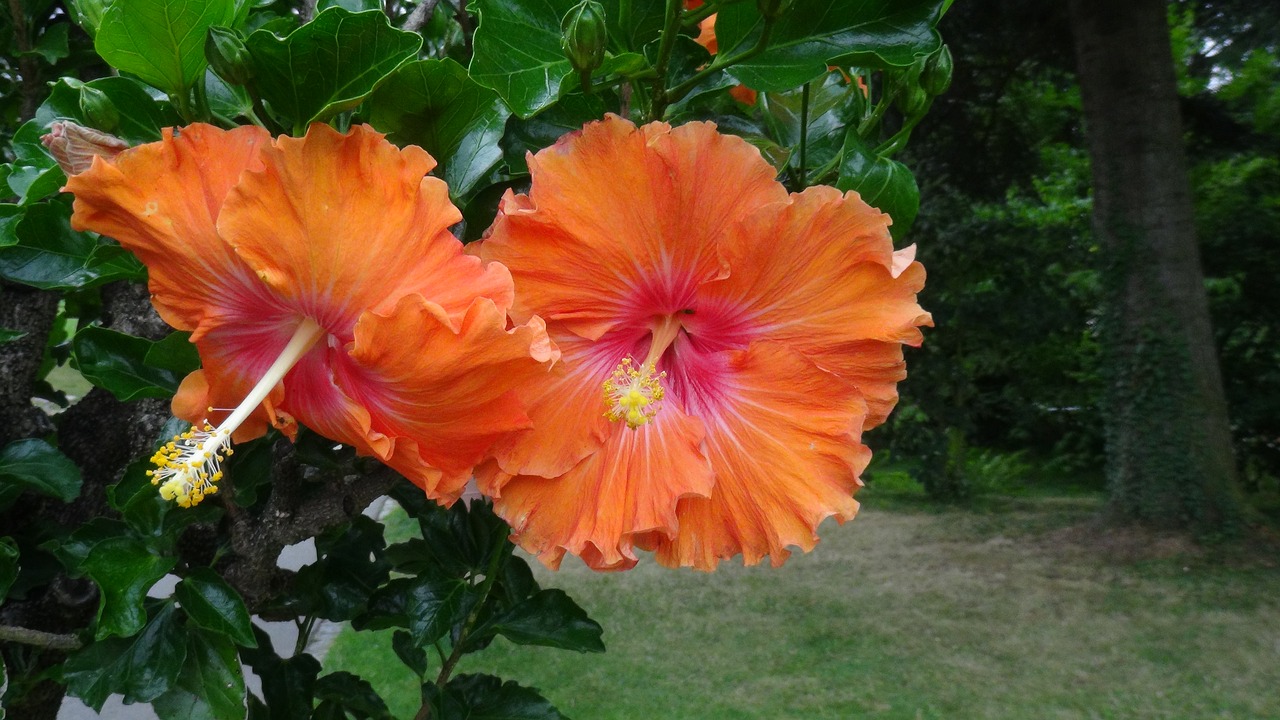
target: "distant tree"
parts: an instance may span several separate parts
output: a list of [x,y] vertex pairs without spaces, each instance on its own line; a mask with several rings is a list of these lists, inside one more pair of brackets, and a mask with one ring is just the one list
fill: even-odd
[[1072,0],[1070,6],[1093,176],[1095,230],[1106,258],[1107,304],[1103,329],[1108,478],[1113,508],[1123,516],[1170,526],[1190,522],[1205,529],[1226,527],[1238,517],[1237,473],[1221,375],[1210,319],[1196,234],[1165,1]]

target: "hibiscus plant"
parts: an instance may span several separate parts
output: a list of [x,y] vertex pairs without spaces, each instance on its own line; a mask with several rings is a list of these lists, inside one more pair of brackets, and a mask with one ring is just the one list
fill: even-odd
[[[421,718],[562,718],[551,702],[514,680],[457,672],[461,656],[504,641],[581,652],[603,652],[603,629],[562,591],[539,587],[528,562],[558,567],[567,554],[597,570],[625,570],[642,561],[711,571],[723,560],[783,563],[793,548],[812,550],[823,518],[852,519],[860,474],[871,456],[862,434],[888,417],[905,373],[902,345],[918,345],[931,317],[915,302],[925,275],[906,239],[920,199],[911,171],[892,157],[950,80],[951,58],[935,28],[949,0],[9,0],[0,28],[0,448],[0,717],[53,718],[65,693],[97,709],[114,693],[164,718],[390,718],[370,683],[350,672],[325,672],[307,647],[318,622],[348,623],[357,631],[392,630],[395,654],[421,679]],[[387,495],[418,525],[411,538],[388,545],[382,524],[362,512]],[[318,559],[296,571],[278,566],[282,549],[313,537]],[[274,647],[261,622],[294,622],[296,646]]]

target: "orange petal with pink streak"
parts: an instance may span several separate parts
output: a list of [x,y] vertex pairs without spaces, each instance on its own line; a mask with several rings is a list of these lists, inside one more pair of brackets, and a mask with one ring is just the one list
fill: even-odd
[[557,567],[566,552],[579,556],[593,569],[625,569],[636,564],[636,538],[669,537],[675,533],[677,504],[684,498],[706,497],[712,493],[713,475],[702,452],[703,428],[701,421],[685,414],[673,403],[668,403],[651,423],[632,430],[622,423],[612,423],[610,434],[602,447],[563,475],[553,478],[524,475],[503,478],[492,464],[481,468],[478,476],[483,492],[496,483],[502,487],[494,502],[495,511],[513,527],[512,540],[552,568]]
[[365,313],[355,327],[355,340],[350,347],[351,366],[338,366],[337,381],[350,395],[372,411],[374,430],[395,440],[393,451],[383,460],[424,488],[429,496],[450,503],[460,495],[476,464],[484,460],[497,439],[531,424],[516,391],[545,379],[548,365],[560,357],[539,318],[508,330],[506,315],[491,299],[476,298],[456,325],[444,308],[417,295],[403,297],[387,316]]
[[69,179],[65,189],[76,196],[71,224],[77,230],[91,230],[116,239],[148,267],[153,303],[166,322],[179,329],[196,331],[197,337],[215,323],[223,307],[260,304],[267,294],[250,268],[219,238],[215,226],[227,195],[245,171],[260,167],[260,151],[271,139],[266,130],[249,126],[226,130],[197,123],[179,130],[165,129],[163,140],[130,149],[109,160],[95,158],[90,169]]
[[344,135],[322,124],[313,124],[303,139],[283,137],[262,152],[262,171],[248,173],[230,194],[217,226],[221,234],[272,289],[293,306],[348,342],[350,330],[363,311],[390,313],[400,298],[415,292],[445,308],[452,318],[461,318],[475,296],[489,297],[503,308],[509,306],[513,290],[507,270],[464,254],[461,245],[447,230],[462,218],[442,181],[425,175],[437,163],[416,145],[399,150],[368,126],[357,126]]
[[538,313],[551,322],[562,322],[573,332],[592,340],[642,314],[680,311],[701,283],[724,275],[726,269],[715,248],[734,220],[764,204],[786,201],[785,191],[775,180],[775,172],[754,147],[739,138],[719,134],[711,123],[692,123],[673,129],[660,122],[640,128],[612,114],[530,157],[529,165],[535,181],[529,196],[507,194],[488,238],[482,243],[481,255],[509,267],[519,291],[512,313],[518,320]]
[[[932,324],[931,316],[918,305],[915,297],[924,285],[924,267],[895,252],[887,229],[889,217],[862,202],[854,192],[843,196],[835,188],[815,187],[793,196],[791,205],[766,207],[735,227],[723,248],[732,269],[730,277],[704,286],[703,298],[742,309],[742,331],[746,337],[781,342],[803,353],[822,367],[856,384],[870,404],[868,427],[881,423],[897,401],[896,384],[906,376],[899,344],[919,345],[922,339],[919,326]],[[785,238],[786,252],[781,252],[769,238]]]
[[685,498],[678,503],[679,531],[673,538],[654,537],[652,545],[661,564],[713,570],[720,560],[742,554],[745,564],[755,564],[768,555],[775,566],[783,564],[793,546],[808,551],[817,544],[816,528],[824,518],[834,515],[842,522],[853,517],[859,506],[852,496],[861,484],[858,476],[870,459],[870,451],[859,442],[865,409],[860,393],[850,384],[817,367],[805,357],[777,343],[764,342],[733,353],[722,408],[706,414],[706,455],[717,478],[710,498]]

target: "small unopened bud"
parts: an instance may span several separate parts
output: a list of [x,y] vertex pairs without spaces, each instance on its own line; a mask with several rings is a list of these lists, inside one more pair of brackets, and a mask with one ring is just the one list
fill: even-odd
[[252,64],[249,52],[238,34],[229,28],[215,26],[209,28],[204,50],[207,61],[216,75],[228,83],[245,86],[253,77]]
[[605,17],[605,11],[602,5],[594,0],[583,0],[569,11],[563,19],[561,44],[564,53],[577,73],[589,73],[602,65],[608,38]]
[[41,138],[42,142],[68,178],[90,169],[94,155],[109,159],[114,157],[130,146],[123,140],[105,133],[70,122],[54,122],[50,128],[50,132]]
[[83,118],[95,128],[108,133],[116,130],[120,119],[119,113],[114,104],[106,94],[100,90],[83,84],[80,88],[79,105]]
[[953,71],[953,58],[948,46],[944,45],[929,58],[921,74],[921,86],[932,96],[944,94],[951,84]]

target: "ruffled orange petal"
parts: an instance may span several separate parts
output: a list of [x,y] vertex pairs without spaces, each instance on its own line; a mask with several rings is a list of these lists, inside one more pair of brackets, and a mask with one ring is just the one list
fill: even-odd
[[[669,403],[652,422],[633,430],[616,422],[603,446],[557,479],[525,475],[495,478],[502,489],[494,501],[495,511],[513,526],[512,540],[552,568],[557,568],[566,552],[580,556],[587,565],[598,570],[630,568],[636,563],[635,541],[674,535],[677,522],[676,507],[682,498],[709,496],[714,478],[702,452],[703,424]],[[479,470],[482,491],[495,481],[493,464]]]
[[673,538],[653,537],[658,560],[667,565],[713,570],[719,561],[742,553],[745,564],[755,564],[768,554],[776,567],[787,559],[791,545],[809,551],[817,542],[816,528],[824,518],[834,515],[842,522],[853,517],[859,505],[851,496],[861,484],[858,477],[870,458],[870,451],[859,442],[865,407],[859,391],[797,353],[777,343],[764,342],[731,354],[721,407],[702,416],[706,426],[706,452],[717,480],[709,499],[687,498],[680,501],[678,534]]
[[[815,187],[793,196],[791,205],[766,207],[734,228],[723,247],[733,272],[728,278],[705,285],[699,298],[715,309],[723,327],[716,330],[743,343],[759,339],[781,342],[803,353],[822,367],[856,384],[871,404],[867,426],[881,423],[896,402],[896,383],[906,376],[899,343],[917,345],[923,340],[918,326],[933,324],[930,316],[915,301],[925,281],[924,267],[895,252],[887,229],[889,217],[862,202],[855,193],[843,196],[833,188]],[[785,239],[786,251],[779,251],[776,238]]]
[[167,322],[178,329],[198,331],[202,321],[211,326],[224,306],[260,306],[267,293],[248,266],[219,238],[215,226],[226,196],[245,171],[260,167],[259,153],[270,137],[266,130],[249,126],[226,130],[197,123],[181,130],[165,129],[163,140],[129,149],[110,160],[95,158],[90,169],[69,179],[65,189],[75,194],[71,224],[77,230],[91,230],[114,238],[137,255],[148,268],[154,306]]
[[[601,447],[611,432],[611,424],[605,417],[602,386],[618,362],[629,350],[627,342],[614,343],[616,350],[583,339],[554,324],[548,328],[561,353],[561,359],[546,376],[519,391],[532,423],[531,428],[505,436],[493,447],[493,454],[502,473],[555,477],[571,469],[585,457]],[[491,479],[483,485],[486,494],[495,495],[501,491],[501,481]]]
[[442,180],[426,176],[436,162],[420,147],[397,148],[368,126],[359,126],[344,135],[322,124],[314,124],[303,139],[282,137],[262,152],[263,171],[248,173],[230,194],[217,226],[222,236],[284,301],[318,322],[347,341],[350,329],[363,311],[389,313],[401,297],[416,292],[442,307],[457,320],[476,296],[489,297],[505,310],[513,292],[507,270],[466,255],[447,229],[461,219]]
[[519,320],[536,313],[586,338],[595,339],[614,328],[659,312],[677,312],[687,306],[700,283],[724,275],[725,269],[715,247],[735,219],[764,204],[786,201],[785,190],[774,180],[775,172],[754,147],[737,137],[720,135],[710,123],[692,123],[673,129],[660,122],[640,128],[612,114],[529,158],[535,182],[529,196],[507,194],[493,228],[481,248],[483,258],[500,261],[510,269],[520,292],[512,313]]
[[424,488],[429,496],[451,503],[461,494],[474,466],[481,461],[497,439],[531,424],[514,390],[542,380],[559,353],[549,339],[540,318],[508,330],[505,313],[491,300],[477,297],[456,327],[445,309],[415,294],[404,298],[385,316],[366,312],[355,326],[355,340],[349,349],[351,364],[335,364],[335,379],[345,392],[371,411],[373,430],[395,440],[394,448],[384,461]]

